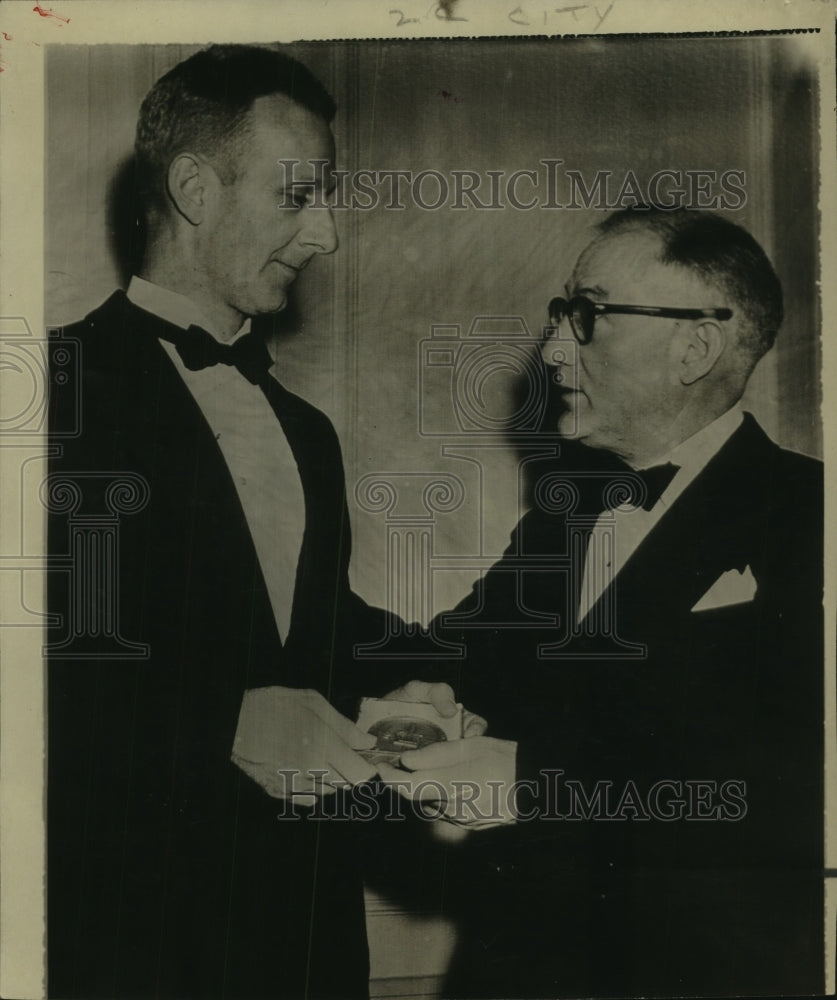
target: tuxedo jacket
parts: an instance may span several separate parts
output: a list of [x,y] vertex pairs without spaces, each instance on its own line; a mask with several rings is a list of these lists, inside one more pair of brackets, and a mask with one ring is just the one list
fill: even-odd
[[[572,510],[531,509],[516,527],[509,550],[460,606],[436,621],[437,632],[467,647],[467,658],[455,679],[465,705],[489,719],[489,735],[518,742],[518,779],[528,781],[517,799],[522,818],[514,827],[474,833],[447,857],[448,909],[460,922],[460,940],[447,990],[454,996],[761,995],[818,992],[823,989],[822,791],[823,659],[822,629],[822,480],[820,463],[776,447],[748,414],[741,426],[653,528],[598,600],[599,635],[573,635],[567,565],[582,573],[571,539],[577,529],[584,544],[587,535]],[[753,587],[730,605],[702,610],[704,598],[727,573]]]
[[[368,972],[361,889],[345,825],[279,820],[279,805],[232,765],[230,757],[242,696],[247,688],[273,684],[316,688],[339,704],[360,691],[376,694],[374,676],[354,672],[351,643],[383,634],[383,618],[350,592],[348,581],[350,542],[340,445],[326,416],[283,389],[280,416],[304,483],[306,519],[290,633],[281,644],[262,572],[232,479],[210,427],[157,339],[167,324],[135,306],[119,291],[80,323],[62,330],[61,340],[81,345],[77,384],[54,385],[49,405],[54,443],[49,486],[59,500],[67,482],[75,483],[80,499],[73,508],[53,502],[49,523],[49,609],[55,625],[48,634],[48,949],[50,997],[242,997],[365,996]],[[105,523],[112,548],[109,571],[84,570],[87,580],[73,579],[80,534]],[[117,492],[136,501],[119,506]],[[79,434],[61,436],[77,423]]]

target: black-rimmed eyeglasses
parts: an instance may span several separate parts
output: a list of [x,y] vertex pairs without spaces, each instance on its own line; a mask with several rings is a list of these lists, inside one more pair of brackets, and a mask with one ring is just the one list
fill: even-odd
[[587,344],[592,340],[595,320],[598,315],[610,313],[681,319],[690,319],[711,318],[719,320],[731,319],[732,310],[728,308],[686,308],[600,303],[592,301],[584,296],[575,296],[568,301],[561,297],[553,298],[549,304],[550,323],[557,325],[563,316],[568,318],[575,338],[580,344]]

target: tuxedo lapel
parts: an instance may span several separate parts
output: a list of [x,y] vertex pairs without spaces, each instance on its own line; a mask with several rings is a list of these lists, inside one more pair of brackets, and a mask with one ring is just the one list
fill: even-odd
[[[123,358],[110,358],[111,364],[124,365],[124,384],[135,397],[139,432],[134,443],[141,453],[140,460],[153,470],[168,506],[184,530],[199,530],[204,539],[205,572],[222,581],[227,573],[254,596],[252,632],[280,646],[267,588],[237,491],[217,441],[189,391],[157,340],[166,322],[133,306],[121,292],[102,307],[120,314],[119,326],[136,346],[136,356],[123,347]],[[337,613],[347,604],[350,533],[339,442],[327,416],[271,378],[265,394],[286,436],[299,472],[305,501],[305,527],[296,576],[290,631],[284,645],[283,684],[303,683],[326,690],[334,650]],[[249,580],[244,578],[244,567],[252,567]]]
[[332,425],[325,415],[303,399],[290,392],[276,380],[271,379],[265,387],[266,396],[278,418],[289,443],[301,478],[305,504],[305,529],[297,571],[291,627],[286,646],[294,660],[307,664],[308,676],[306,683],[315,683],[324,691],[331,690],[331,674],[335,648],[343,642],[346,623],[342,621],[349,599],[348,567],[350,556],[350,531],[340,446]]
[[666,512],[631,556],[596,604],[605,599],[615,602],[617,622],[633,631],[635,622],[646,635],[667,622],[672,625],[691,609],[722,574],[733,569],[744,572],[755,529],[751,513],[761,504],[769,483],[769,452],[778,450],[748,413],[742,425]]
[[245,612],[235,615],[236,591],[250,593],[249,625],[242,624],[259,644],[281,646],[269,601],[268,592],[237,490],[218,444],[202,412],[158,340],[169,324],[132,304],[122,292],[117,292],[90,317],[90,340],[84,343],[86,378],[100,379],[107,388],[107,414],[84,412],[84,421],[98,421],[113,427],[113,441],[109,449],[115,468],[136,470],[148,479],[152,493],[147,514],[154,526],[153,540],[160,550],[178,551],[187,543],[193,553],[192,573],[183,582],[184,593],[204,592],[204,607],[223,606],[223,589],[231,589],[230,616],[240,619]]

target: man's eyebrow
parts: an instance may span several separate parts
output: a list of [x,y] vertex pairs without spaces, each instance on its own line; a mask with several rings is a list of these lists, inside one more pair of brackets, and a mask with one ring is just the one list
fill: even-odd
[[588,286],[576,287],[573,292],[574,295],[583,295],[597,299],[608,299],[608,293],[605,289],[598,285],[594,285],[592,286]]

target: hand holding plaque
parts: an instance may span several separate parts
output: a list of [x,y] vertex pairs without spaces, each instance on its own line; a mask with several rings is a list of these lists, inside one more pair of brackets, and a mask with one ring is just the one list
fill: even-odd
[[375,766],[383,762],[398,768],[402,753],[425,747],[435,743],[461,739],[463,735],[463,707],[452,702],[453,712],[444,715],[431,703],[403,701],[388,697],[383,699],[369,698],[362,699],[357,724],[358,728],[374,737],[376,741],[373,747],[359,751],[361,756]]
[[333,794],[338,787],[364,782],[374,776],[375,769],[356,752],[370,747],[374,739],[338,712],[316,691],[274,686],[248,690],[244,695],[232,752],[232,761],[274,798],[284,798],[301,795],[314,796]]
[[434,804],[439,818],[469,829],[484,829],[515,822],[515,785],[517,744],[511,741],[479,736],[458,741],[438,742],[405,752],[401,757],[400,765],[411,773],[406,780],[403,771],[383,761],[377,765],[380,778],[410,800]]

